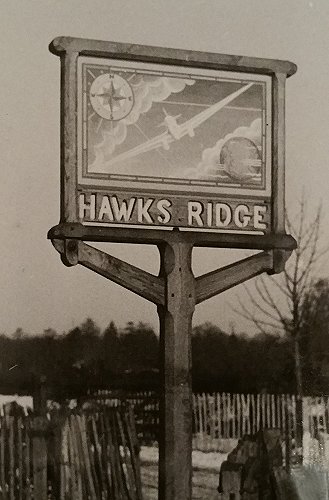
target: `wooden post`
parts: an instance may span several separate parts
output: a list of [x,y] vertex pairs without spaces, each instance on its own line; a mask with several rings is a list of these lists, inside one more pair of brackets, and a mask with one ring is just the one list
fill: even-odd
[[[79,264],[106,278],[115,282],[157,305],[160,323],[160,335],[161,379],[159,455],[159,500],[191,500],[192,490],[192,398],[191,375],[191,338],[192,318],[195,305],[261,273],[276,271],[274,267],[273,250],[259,253],[218,270],[194,278],[191,268],[191,257],[193,246],[207,246],[203,239],[208,238],[210,233],[202,233],[202,243],[197,233],[183,232],[178,229],[171,231],[149,231],[142,240],[126,237],[122,242],[141,242],[158,245],[161,259],[160,275],[156,276],[109,255],[79,240],[82,235],[75,232],[81,225],[63,225],[57,227],[70,229],[70,237],[60,231],[61,238],[53,238],[52,242],[67,266]],[[229,410],[229,396],[223,395],[223,415],[225,436],[230,437],[230,415],[225,415]],[[221,233],[219,246],[225,248],[232,243],[231,238]],[[285,236],[281,235],[279,248],[291,247],[291,242],[285,240]],[[242,246],[248,249],[248,243],[244,242]],[[206,424],[206,413],[202,423]],[[115,234],[111,241],[117,241]],[[114,234],[119,228],[113,228]],[[55,236],[54,231],[49,237]]]
[[191,375],[191,331],[192,317],[195,306],[195,284],[191,266],[192,245],[178,238],[170,243],[160,247],[161,264],[160,275],[165,278],[165,305],[158,307],[160,327],[161,384],[160,403],[159,471],[159,500],[190,500],[192,496],[192,398]]

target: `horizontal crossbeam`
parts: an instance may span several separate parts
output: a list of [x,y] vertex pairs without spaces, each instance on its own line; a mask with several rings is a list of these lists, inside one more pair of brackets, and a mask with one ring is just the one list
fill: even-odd
[[[75,239],[53,239],[52,243],[60,254],[63,262],[68,266],[79,264],[116,283],[146,299],[158,305],[165,305],[166,301],[165,294],[166,290],[165,279],[161,276],[156,276],[106,253],[91,246],[82,241]],[[291,251],[270,250],[262,252],[201,276],[194,278],[195,294],[197,304],[252,278],[264,272],[273,273],[280,272],[284,266],[285,261],[289,258]],[[181,237],[181,233],[175,232],[173,236]]]
[[76,239],[84,241],[129,243],[159,245],[165,242],[169,243],[179,240],[197,247],[232,248],[263,250],[281,249],[284,250],[294,250],[296,247],[296,242],[291,235],[283,234],[266,234],[262,235],[250,234],[221,233],[202,231],[192,231],[160,229],[130,228],[128,229],[116,227],[85,226],[79,223],[62,223],[52,228],[48,233],[48,239]]

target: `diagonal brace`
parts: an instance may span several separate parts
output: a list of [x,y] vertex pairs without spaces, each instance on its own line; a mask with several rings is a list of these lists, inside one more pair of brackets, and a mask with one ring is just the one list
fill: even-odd
[[229,265],[217,270],[203,275],[196,278],[196,304],[200,303],[232,287],[250,279],[266,271],[269,272],[273,269],[273,253],[271,252],[262,252]]
[[164,305],[165,301],[165,291],[164,278],[156,276],[106,253],[78,240],[61,240],[55,239],[52,242],[57,251],[61,254],[62,260],[66,265],[72,265],[79,264],[103,276],[148,300],[158,305]]

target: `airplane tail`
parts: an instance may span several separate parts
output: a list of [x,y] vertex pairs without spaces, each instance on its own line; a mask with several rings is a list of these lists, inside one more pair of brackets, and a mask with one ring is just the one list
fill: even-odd
[[164,120],[157,125],[156,127],[158,128],[163,126],[167,128],[168,128],[168,123],[166,122],[166,118],[169,118],[173,120],[176,120],[182,116],[181,114],[175,116],[169,115],[164,107],[162,109],[165,116]]

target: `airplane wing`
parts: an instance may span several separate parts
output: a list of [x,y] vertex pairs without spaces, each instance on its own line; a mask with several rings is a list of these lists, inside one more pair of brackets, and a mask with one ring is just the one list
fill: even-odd
[[135,157],[146,152],[154,150],[161,147],[165,149],[169,149],[169,144],[176,140],[178,140],[188,134],[213,115],[251,87],[254,83],[250,83],[239,89],[213,105],[193,117],[182,124],[178,125],[179,133],[179,137],[174,136],[168,131],[165,132],[125,152],[116,156],[112,159],[106,162],[106,166],[111,166],[119,162],[121,162],[127,159]]
[[160,148],[169,149],[169,144],[175,140],[167,131],[155,137],[150,139],[143,143],[125,152],[117,155],[112,159],[106,162],[106,166],[111,166],[115,164],[137,156],[146,152],[154,150]]
[[185,122],[179,125],[179,129],[180,128],[183,135],[187,134],[192,130],[204,122],[213,115],[217,112],[223,108],[235,99],[240,95],[248,90],[254,83],[250,83],[239,89],[218,102],[211,106],[206,109]]

